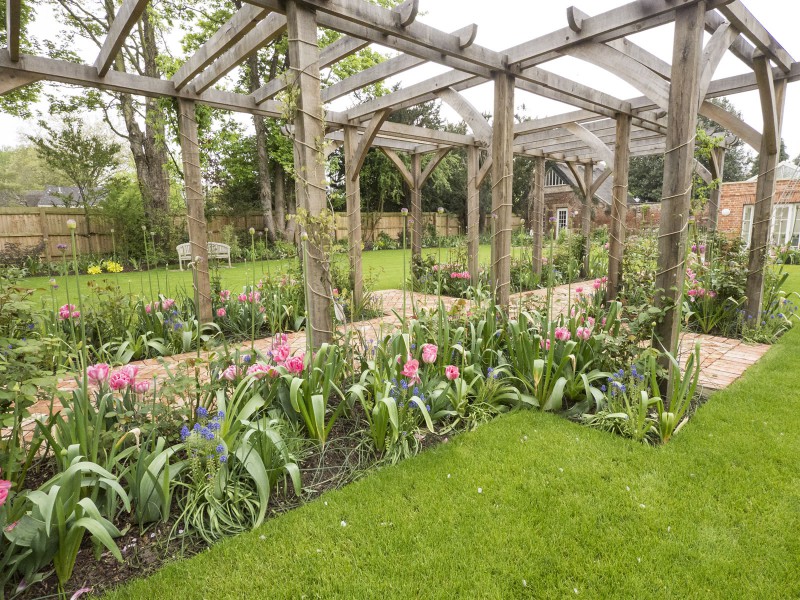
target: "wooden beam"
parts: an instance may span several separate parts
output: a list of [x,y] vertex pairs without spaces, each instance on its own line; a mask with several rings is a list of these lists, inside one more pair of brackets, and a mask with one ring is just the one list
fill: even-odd
[[608,279],[606,293],[606,297],[609,302],[616,300],[620,292],[622,280],[622,266],[624,247],[626,236],[626,224],[628,189],[629,157],[629,148],[631,125],[630,117],[626,115],[620,115],[617,119],[617,135],[614,154],[613,173],[613,185],[611,219],[609,230],[609,238]]
[[427,61],[408,54],[401,54],[350,76],[331,85],[322,91],[322,101],[326,103],[347,95],[357,90],[408,70],[427,62]]
[[421,159],[422,155],[418,153],[411,154],[411,172],[413,179],[413,184],[410,189],[410,211],[412,220],[411,227],[412,238],[411,243],[412,257],[420,257],[422,248],[423,225],[422,220],[422,204],[421,189],[422,185],[421,178],[422,174],[421,163]]
[[713,182],[714,178],[710,171],[701,163],[696,159],[694,159],[694,165],[695,171],[706,184],[710,184]]
[[40,80],[40,78],[35,75],[29,73],[9,71],[0,69],[0,96]]
[[[433,144],[419,144],[412,141],[400,140],[379,135],[372,140],[371,146],[376,148],[385,147],[396,151],[400,151],[408,153],[420,152],[424,153],[438,150],[440,146]],[[346,126],[341,129],[326,134],[326,140],[339,144],[343,144],[344,136],[343,130]],[[356,126],[357,135],[362,136],[363,132]]]
[[[594,16],[582,19],[580,32],[576,32],[568,26],[524,43],[506,51],[510,64],[519,66],[523,69],[533,64],[538,64],[556,58],[559,52],[572,45],[587,41],[604,42],[665,24],[673,21],[673,12],[678,7],[694,4],[700,0],[649,0],[645,2],[635,1]],[[730,0],[708,2],[709,9],[730,2]]]
[[11,61],[16,62],[19,60],[20,52],[21,26],[21,0],[6,0],[6,25],[7,47]]
[[479,186],[482,185],[491,170],[493,161],[492,162],[492,158],[491,151],[489,151],[480,168],[477,175],[477,182]]
[[444,88],[435,93],[436,95],[458,113],[461,118],[465,121],[472,131],[476,139],[488,146],[491,142],[492,128],[480,112],[463,96],[452,88]]
[[346,205],[348,229],[348,251],[350,266],[350,281],[352,289],[354,305],[360,307],[363,296],[362,244],[360,183],[359,172],[362,164],[358,164],[358,149],[361,145],[358,136],[357,128],[348,126],[343,129],[344,138]]
[[578,167],[575,163],[566,163],[572,175],[581,195],[586,196],[588,192],[588,189],[582,173],[579,172]]
[[[365,131],[358,142],[357,146],[347,156],[352,160],[353,164],[350,173],[350,178],[358,178],[360,174],[360,170],[366,157],[366,155],[374,139],[382,126],[391,113],[389,109],[376,113],[366,126]],[[344,137],[346,142],[349,134],[352,143],[355,139],[354,127],[345,127],[346,131],[352,131]]]
[[479,224],[480,184],[477,177],[479,169],[480,150],[474,146],[468,146],[466,151],[467,169],[467,186],[466,209],[467,233],[467,249],[468,269],[470,273],[471,280],[475,285],[479,280],[480,273],[479,252]]
[[418,185],[421,191],[422,187],[434,170],[450,151],[450,148],[444,148],[439,150],[438,149],[422,171],[419,178]]
[[610,164],[614,162],[614,155],[605,143],[598,137],[581,124],[572,122],[574,123],[565,124],[564,128],[596,152],[600,158]]
[[724,147],[714,147],[711,152],[711,171],[713,178],[717,181],[717,185],[710,190],[708,203],[709,211],[709,216],[708,227],[710,231],[716,231],[718,226],[719,206],[721,195],[721,183],[723,182],[724,170],[724,166],[726,151]]
[[591,186],[589,194],[593,199],[598,190],[608,177],[612,175],[612,169],[609,165],[594,181]]
[[395,108],[399,103],[411,100],[416,100],[471,78],[470,74],[457,71],[451,71],[376,98],[356,106],[347,111],[347,117],[352,120],[367,117],[373,113],[388,108]]
[[180,141],[187,208],[187,221],[191,251],[191,259],[194,263],[196,292],[198,300],[198,320],[202,323],[213,322],[211,290],[207,246],[207,228],[204,205],[197,122],[195,112],[195,103],[188,100],[178,99],[178,128]]
[[[451,57],[484,69],[505,70],[504,60],[500,53],[474,44],[462,48],[463,41],[458,37],[444,32],[417,21],[411,22],[404,26],[399,23],[399,13],[370,3],[365,0],[303,0],[304,4],[317,10],[319,15],[318,22],[324,26],[330,26],[339,31],[385,45],[388,37],[410,44],[410,54],[421,53],[437,55],[437,62],[446,63],[445,57]],[[252,3],[281,11],[281,0],[248,0]]]
[[283,14],[273,13],[260,21],[235,44],[195,78],[193,88],[196,93],[202,93],[257,51],[266,46],[282,35],[286,27],[286,18]]
[[122,45],[133,27],[137,22],[146,8],[148,0],[123,0],[122,4],[110,26],[99,54],[94,64],[97,70],[97,74],[102,77],[110,70]]
[[591,239],[591,221],[593,198],[591,191],[593,180],[593,175],[594,169],[592,163],[584,165],[583,182],[584,193],[583,198],[583,204],[581,218],[581,232],[583,236],[584,245],[583,254],[583,276],[588,278],[590,273],[590,264],[592,240]]
[[720,12],[726,18],[762,52],[775,62],[779,68],[788,73],[794,61],[790,55],[739,0],[736,0],[732,3],[719,7]]
[[754,58],[755,74],[757,79],[763,119],[763,127],[762,138],[768,153],[773,154],[777,152],[780,144],[780,128],[779,121],[780,117],[778,108],[776,104],[775,84],[772,71],[767,57],[763,55],[758,55]]
[[[754,48],[743,36],[739,35],[733,42],[730,48],[731,53],[752,69],[753,65],[752,61]],[[711,10],[706,12],[705,22],[707,31],[713,34],[719,27],[725,23],[729,23],[729,21],[725,20],[718,12]]]
[[227,51],[255,27],[257,23],[269,14],[268,10],[250,5],[246,5],[237,11],[203,44],[184,63],[171,78],[175,85],[176,89],[180,89],[201,72],[222,54]]
[[[327,209],[325,164],[318,147],[325,134],[324,118],[320,95],[319,50],[317,43],[317,25],[315,12],[296,0],[286,0],[286,15],[288,39],[288,58],[293,72],[297,74],[294,84],[297,88],[297,103],[294,119],[294,155],[296,179],[296,195],[298,206],[313,216],[317,216]],[[321,229],[323,225],[310,221],[304,228],[304,233],[308,233],[308,241],[303,243],[305,255],[305,290],[308,316],[307,331],[310,348],[316,348],[333,340],[332,308],[332,291],[330,277],[330,250],[325,241],[330,233]]]
[[700,108],[700,113],[717,123],[725,129],[731,132],[750,146],[755,150],[758,151],[761,145],[761,133],[732,113],[717,105],[709,101],[704,101]]
[[676,353],[681,321],[681,304],[684,286],[687,231],[690,207],[699,89],[703,34],[705,23],[705,7],[702,3],[677,9],[675,23],[668,128],[664,161],[664,178],[658,242],[659,256],[655,287],[658,291],[655,304],[666,311],[655,331],[657,348]]
[[[348,36],[343,36],[324,48],[320,54],[320,68],[326,68],[348,56],[368,46],[371,42]],[[256,103],[260,103],[275,96],[287,86],[283,77],[269,82],[253,94]],[[418,0],[405,0],[403,3],[393,9],[400,17],[401,22],[408,20],[412,21],[416,18],[418,11]],[[326,98],[323,95],[323,102],[327,102]]]
[[[369,42],[347,36],[343,36],[324,48],[320,53],[320,69],[326,68],[348,56],[368,46]],[[288,86],[286,77],[278,77],[268,82],[253,93],[252,95],[256,103],[259,104],[274,97]]]
[[494,229],[492,239],[492,286],[497,304],[501,307],[508,309],[510,297],[510,283],[513,183],[514,78],[499,71],[494,78],[494,107],[492,149],[493,164],[492,169],[492,208],[494,223]]
[[414,177],[400,157],[394,150],[386,147],[380,147],[380,150],[388,157],[398,170],[409,188],[414,188]]
[[575,46],[571,46],[566,49],[566,54],[598,66],[616,75],[640,91],[662,109],[666,111],[669,94],[669,84],[645,66],[631,57],[618,50],[607,45],[591,42],[592,43]]
[[719,64],[731,45],[738,36],[738,31],[728,23],[723,23],[712,35],[704,49],[701,61],[701,71],[699,85],[699,94],[701,105],[705,98],[706,92],[714,74]]

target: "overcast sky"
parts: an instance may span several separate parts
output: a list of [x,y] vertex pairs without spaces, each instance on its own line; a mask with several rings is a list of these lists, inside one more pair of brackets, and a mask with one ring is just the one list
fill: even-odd
[[[470,23],[478,23],[477,43],[498,51],[566,26],[566,8],[572,4],[593,15],[626,3],[620,0],[586,0],[578,4],[572,0],[421,0],[419,20],[442,30],[451,31]],[[749,9],[796,60],[800,55],[800,37],[797,32],[800,21],[800,0],[744,0]],[[541,66],[546,69],[623,99],[639,96],[643,94],[614,76],[579,60],[563,57]],[[800,152],[800,111],[793,110],[800,102],[800,82],[788,86],[783,134],[790,156],[795,158]],[[632,40],[666,61],[671,63],[673,26],[668,25],[630,36]],[[576,110],[572,107],[516,90],[515,102],[518,112],[534,117],[541,117]],[[757,91],[729,97],[748,123],[761,130],[762,120]],[[1,144],[8,145],[19,143],[24,133],[30,133],[32,124],[6,115],[0,115],[0,130],[4,133]],[[482,112],[492,112],[492,85],[488,83],[464,92],[468,99]],[[408,85],[448,70],[440,66],[428,64],[403,74],[395,80]],[[37,20],[34,33],[39,37],[57,36],[61,28],[51,14],[42,9]],[[728,52],[714,75],[714,79],[747,72],[747,67]],[[87,63],[92,63],[96,49],[86,47],[85,51]],[[460,119],[445,106],[444,112],[453,122]],[[339,110],[347,107],[347,101],[340,101],[332,107]],[[100,120],[98,115],[87,115],[88,120]]]

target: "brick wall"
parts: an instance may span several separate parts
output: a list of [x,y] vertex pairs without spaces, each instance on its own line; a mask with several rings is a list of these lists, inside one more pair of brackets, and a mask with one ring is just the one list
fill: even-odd
[[[756,182],[732,182],[722,184],[721,188],[720,209],[718,229],[732,237],[741,236],[743,209],[744,205],[755,205],[756,195]],[[800,203],[800,185],[796,186],[792,193],[785,193],[792,180],[778,180],[776,184],[774,199],[774,204]],[[730,213],[727,217],[721,213],[725,209],[729,209]]]
[[[569,208],[568,227],[574,231],[581,231],[580,214],[582,210],[582,202],[572,189],[567,186],[556,188],[549,188],[545,194],[546,213],[545,218],[546,223],[550,217],[555,217],[558,208]],[[628,231],[634,232],[646,228],[658,227],[661,210],[660,204],[642,204],[640,205],[629,205],[627,213],[626,224]],[[592,209],[592,227],[609,226],[611,219],[611,207],[605,203],[594,201]],[[578,216],[574,215],[575,211],[578,211]]]

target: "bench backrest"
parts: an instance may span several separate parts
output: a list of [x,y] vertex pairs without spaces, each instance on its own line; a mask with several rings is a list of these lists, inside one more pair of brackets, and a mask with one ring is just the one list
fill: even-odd
[[[230,257],[230,246],[224,243],[212,242],[208,242],[207,248],[208,250],[208,254],[212,257]],[[178,245],[176,248],[179,257],[184,258],[191,258],[191,243],[184,243]]]
[[190,257],[191,253],[191,248],[190,243],[182,243],[184,244],[179,244],[176,248],[179,257]]

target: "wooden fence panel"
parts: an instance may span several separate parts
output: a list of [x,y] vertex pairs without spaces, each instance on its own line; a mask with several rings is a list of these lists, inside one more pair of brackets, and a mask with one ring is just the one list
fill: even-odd
[[[58,247],[59,243],[69,245],[71,237],[66,225],[68,218],[76,221],[76,236],[79,252],[83,254],[99,254],[110,255],[113,250],[112,234],[113,222],[101,214],[86,214],[83,209],[71,209],[55,207],[22,207],[18,208],[0,208],[0,252],[8,244],[17,244],[22,247],[32,247],[45,240],[45,248],[41,255],[46,259],[57,260],[62,254]],[[263,213],[256,211],[232,215],[212,215],[208,221],[208,240],[216,242],[224,242],[223,230],[230,225],[238,233],[244,233],[252,227],[263,232],[265,226]],[[382,231],[397,241],[402,231],[403,218],[399,213],[364,213],[362,217],[364,237],[364,242],[373,242]],[[435,224],[440,235],[455,236],[463,233],[459,217],[450,214],[423,213],[424,230],[431,224]],[[346,239],[347,234],[346,214],[336,213],[336,240]],[[174,226],[186,229],[186,215],[173,215]]]

